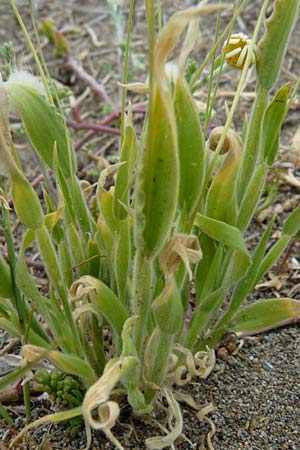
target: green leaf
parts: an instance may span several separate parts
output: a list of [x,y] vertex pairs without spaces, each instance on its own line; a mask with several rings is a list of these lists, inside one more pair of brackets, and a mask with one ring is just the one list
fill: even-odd
[[66,225],[65,232],[65,237],[71,259],[72,265],[77,268],[76,269],[80,277],[88,273],[88,262],[84,263],[85,260],[87,259],[86,248],[85,244],[77,229],[72,222]]
[[237,222],[236,226],[242,231],[246,229],[256,209],[264,187],[265,183],[266,176],[268,168],[267,164],[263,163],[259,167],[255,169],[241,203],[239,210]]
[[40,202],[36,193],[29,182],[19,170],[18,172],[11,174],[11,191],[15,209],[17,214],[21,221],[27,228],[35,230],[40,227],[44,224],[44,218],[42,208]]
[[243,235],[239,229],[225,223],[205,216],[198,213],[196,217],[195,224],[197,226],[207,235],[213,239],[233,249],[237,250],[246,255],[248,255],[248,252],[244,243],[243,239]]
[[191,95],[188,87],[180,75],[178,76],[176,84],[174,101],[177,129],[180,167],[180,179],[179,202],[179,208],[186,211],[188,219],[192,216],[198,204],[202,191],[204,176],[204,165],[205,161],[204,152],[204,142],[198,114],[196,110],[194,101]]
[[120,166],[117,173],[115,185],[114,196],[114,203],[113,207],[115,218],[121,220],[126,218],[128,214],[120,203],[120,201],[127,206],[129,206],[128,202],[129,198],[129,183],[132,172],[136,159],[137,147],[135,130],[129,124],[125,129],[124,137],[122,147],[120,159],[120,163],[125,162],[127,163]]
[[275,328],[300,321],[300,301],[287,298],[283,298],[281,299],[273,299],[260,301],[241,309],[234,317],[228,328],[229,331],[239,334],[245,334],[250,335],[260,333]]
[[91,298],[92,302],[96,305],[99,310],[101,314],[119,335],[121,336],[123,326],[127,318],[127,311],[118,298],[109,287],[99,280],[89,276],[81,277],[96,289],[95,295],[92,295]]
[[104,219],[106,223],[106,224],[110,230],[112,232],[116,230],[116,218],[115,218],[113,210],[114,206],[114,195],[111,191],[109,192],[106,190],[100,187],[97,191],[97,200],[98,206]]
[[162,332],[169,335],[179,333],[181,329],[183,321],[183,310],[182,306],[180,293],[177,286],[175,281],[172,276],[172,278],[170,278],[161,294],[154,300],[151,306],[156,322],[158,326]]
[[[61,352],[55,350],[51,350],[44,353],[43,359],[44,357],[52,361],[56,366],[65,371],[73,374],[85,379],[90,384],[94,383],[97,378],[95,372],[87,362],[75,355],[71,354],[65,354]],[[43,351],[45,349],[40,349]]]
[[206,283],[207,278],[212,270],[214,273],[216,268],[212,267],[213,261],[215,257],[216,247],[216,243],[210,237],[203,233],[199,232],[198,235],[200,234],[199,238],[200,246],[203,254],[202,258],[197,265],[195,277],[195,284],[197,299],[203,298],[202,292]]
[[241,305],[243,301],[247,296],[254,288],[256,283],[257,277],[265,252],[269,239],[272,229],[274,222],[275,216],[270,222],[257,246],[252,259],[252,263],[250,267],[245,275],[239,282],[236,286],[233,292],[228,310],[228,311],[223,318],[231,317],[238,309]]
[[275,160],[278,149],[280,130],[285,116],[288,98],[290,90],[290,83],[287,83],[278,90],[270,104],[268,106],[265,112],[262,126],[261,145],[260,151],[262,160],[266,161],[271,166]]
[[[227,259],[226,263],[222,262],[226,269],[225,270],[224,277],[220,285],[222,287],[226,287],[228,288],[232,286],[246,274],[249,267],[251,263],[250,255],[240,251],[230,251],[228,255],[227,254]],[[227,263],[228,259],[230,261],[227,268]]]
[[275,83],[277,79],[282,63],[290,36],[297,21],[299,13],[300,0],[275,0],[273,13],[266,22],[265,27],[265,32],[261,40],[258,45],[258,50],[259,56],[256,67],[257,71],[258,82],[265,90],[269,91]]
[[287,235],[283,235],[272,247],[267,254],[263,260],[259,269],[254,285],[256,285],[269,270],[273,265],[279,258],[288,244],[291,238],[291,237]]
[[72,148],[69,152],[69,141],[67,138],[65,125],[61,117],[54,108],[48,103],[44,97],[33,88],[23,84],[6,82],[5,87],[11,99],[20,113],[30,140],[38,153],[48,166],[53,169],[53,162],[54,143],[56,142],[57,146],[59,165],[65,177],[69,178],[75,171],[75,157]]
[[9,414],[7,411],[7,410],[1,402],[0,405],[0,416],[2,416],[11,427],[14,423],[14,421],[13,419]]
[[237,217],[237,178],[242,152],[242,142],[239,136],[231,130],[230,135],[228,132],[228,139],[231,147],[221,168],[219,169],[214,178],[208,192],[206,202],[206,215],[212,218],[226,223],[230,225],[235,225]]
[[128,282],[131,258],[131,227],[130,220],[128,217],[124,219],[119,221],[119,227],[118,231],[114,240],[114,268],[116,281],[117,283],[118,295],[123,304],[125,305],[127,296]]
[[61,240],[58,245],[58,254],[60,265],[62,270],[65,283],[68,288],[70,287],[73,281],[73,274],[71,261],[68,246],[65,240]]
[[210,328],[211,322],[214,318],[216,313],[220,310],[220,308],[226,297],[227,289],[222,289],[222,288],[213,292],[200,303],[196,307],[190,320],[187,332],[185,337],[184,346],[191,349],[198,339],[202,337],[204,330]]
[[288,217],[285,221],[283,227],[283,233],[290,236],[294,236],[299,232],[300,226],[300,207],[298,206]]
[[172,226],[176,210],[179,187],[179,164],[175,120],[170,92],[164,90],[156,83],[150,102],[149,120],[142,145],[142,152],[140,161],[138,161],[135,203],[135,239],[137,248],[149,258],[156,256],[164,244]]
[[10,268],[9,266],[4,259],[2,255],[2,252],[0,250],[0,277],[1,281],[0,286],[0,297],[9,298],[14,298],[14,291],[12,281]]

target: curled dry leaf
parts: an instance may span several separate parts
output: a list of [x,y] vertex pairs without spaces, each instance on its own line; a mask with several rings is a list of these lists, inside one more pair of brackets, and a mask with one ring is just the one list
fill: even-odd
[[[223,154],[229,152],[234,149],[242,149],[243,145],[242,141],[239,135],[233,130],[229,129],[225,137],[223,145],[219,154]],[[218,126],[213,129],[209,137],[208,144],[209,149],[215,151],[224,132],[224,126]]]
[[216,360],[215,353],[213,349],[207,349],[207,351],[202,351],[198,352],[193,355],[191,351],[178,344],[177,343],[176,347],[180,352],[185,354],[186,358],[186,364],[177,368],[174,375],[175,379],[175,383],[179,385],[183,385],[187,383],[194,377],[199,377],[205,380],[210,374],[215,366]]
[[[122,450],[123,448],[117,439],[113,435],[110,430],[114,426],[119,415],[120,409],[117,403],[109,400],[112,391],[121,378],[133,364],[134,366],[137,361],[135,357],[125,357],[118,360],[106,368],[101,378],[88,389],[85,395],[82,406],[82,412],[86,425],[89,443],[90,445],[90,428],[102,430],[108,438],[118,449]],[[98,419],[94,418],[93,412],[96,408],[98,413]]]
[[190,263],[195,263],[199,261],[202,257],[202,252],[200,248],[199,242],[197,237],[193,235],[176,235],[171,238],[165,246],[161,253],[159,258],[161,267],[165,275],[170,275],[174,273],[181,262],[182,261],[185,265],[191,280],[192,278],[192,272],[190,267]]
[[169,406],[169,416],[170,414],[169,424],[174,423],[174,425],[169,427],[172,429],[164,436],[157,436],[146,440],[146,445],[149,450],[160,450],[173,445],[174,441],[180,436],[182,432],[183,422],[182,416],[179,405],[172,392],[169,388],[166,387],[161,390],[166,399]]
[[78,280],[72,284],[69,290],[70,297],[72,301],[77,302],[78,302],[86,298],[90,295],[96,294],[97,290],[95,286],[87,280],[82,278]]

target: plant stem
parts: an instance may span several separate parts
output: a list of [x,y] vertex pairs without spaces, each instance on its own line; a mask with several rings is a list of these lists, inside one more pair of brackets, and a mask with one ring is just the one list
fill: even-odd
[[[29,326],[26,331],[25,318],[25,309],[24,298],[19,289],[16,283],[16,276],[15,272],[16,266],[16,259],[13,238],[10,222],[10,217],[9,213],[7,209],[3,207],[2,209],[3,227],[4,234],[7,247],[8,259],[11,272],[12,283],[13,287],[16,305],[18,314],[19,322],[20,332],[22,336],[22,343],[24,346],[27,342],[27,337],[29,330]],[[23,392],[27,423],[30,421],[31,414],[30,397],[30,393],[29,382],[23,383]],[[3,180],[0,176],[0,187],[3,188]]]
[[36,236],[40,250],[41,256],[44,262],[47,273],[50,281],[56,290],[61,300],[66,317],[69,328],[73,337],[73,342],[67,342],[71,352],[81,357],[82,355],[82,347],[76,328],[73,318],[63,275],[59,263],[55,250],[48,231],[46,227],[43,226],[36,230]]
[[[169,359],[173,345],[174,341],[174,336],[164,333],[157,327],[153,333],[150,339],[148,344],[149,352],[146,351],[145,357],[145,361],[144,365],[146,369],[145,373],[146,380],[160,387],[163,382],[166,375]],[[157,394],[157,391],[152,388],[147,388],[145,392],[145,399],[147,404],[151,404],[151,403]]]
[[138,355],[142,353],[144,340],[147,332],[147,325],[149,317],[149,312],[152,298],[153,282],[153,262],[146,259],[138,250],[135,259],[133,278],[133,302],[131,307],[133,315],[138,315],[138,318],[135,324],[133,336]]
[[261,133],[263,117],[266,107],[268,99],[268,92],[260,86],[258,86],[258,90],[248,129],[246,142],[242,157],[240,168],[239,186],[238,193],[240,197],[239,200],[241,202],[251,177],[254,171],[255,166],[260,147]]
[[[123,84],[127,84],[128,74],[128,70],[129,52],[131,33],[134,6],[135,0],[131,0],[130,3],[130,7],[128,20],[127,27],[127,33],[125,49],[124,61],[123,80]],[[121,143],[123,140],[125,125],[124,119],[125,117],[125,110],[126,94],[126,90],[124,87],[122,92],[121,113]]]
[[43,83],[45,90],[46,90],[48,99],[50,103],[54,104],[54,103],[48,84],[43,68],[41,64],[37,53],[35,49],[31,39],[24,23],[21,17],[17,8],[14,0],[9,0],[9,2],[17,19],[22,30],[28,45],[30,49],[36,64]]
[[30,386],[28,381],[23,384],[23,392],[25,408],[26,419],[27,423],[29,423],[31,418],[31,414],[30,395]]
[[[24,299],[19,290],[16,283],[15,272],[16,260],[15,251],[12,232],[11,228],[9,211],[3,207],[2,210],[2,218],[4,235],[7,248],[8,261],[10,267],[12,282],[19,321],[20,331],[23,337],[26,333],[24,319],[25,321],[25,312]],[[5,189],[2,176],[0,177],[0,188]]]
[[[145,0],[147,20],[148,25],[149,47],[149,84],[150,92],[152,92],[153,77],[154,71],[154,59],[155,37],[155,4],[154,0]],[[151,95],[150,98],[151,100]]]

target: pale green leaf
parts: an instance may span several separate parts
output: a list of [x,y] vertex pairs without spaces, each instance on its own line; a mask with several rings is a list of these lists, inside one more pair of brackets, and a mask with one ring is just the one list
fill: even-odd
[[260,333],[265,331],[292,323],[299,322],[300,320],[300,301],[287,298],[280,299],[263,300],[250,305],[238,311],[227,328],[232,332],[239,334],[244,334],[248,335]]
[[197,226],[207,235],[213,239],[231,248],[239,251],[247,255],[249,255],[243,240],[243,235],[239,229],[225,223],[205,216],[198,213],[196,217],[195,224]]

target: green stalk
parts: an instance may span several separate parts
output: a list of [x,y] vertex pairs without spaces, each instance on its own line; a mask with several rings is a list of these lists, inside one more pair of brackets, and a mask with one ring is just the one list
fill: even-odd
[[151,304],[153,287],[153,262],[147,259],[139,252],[137,252],[135,259],[133,278],[133,291],[132,295],[133,299],[132,308],[132,315],[139,315],[134,327],[133,337],[136,349],[139,355],[142,353],[144,341],[147,333],[147,326],[149,318],[149,313]]
[[[214,72],[213,68],[215,61],[216,53],[216,49],[215,49],[212,54],[212,67],[210,72],[208,85],[206,110],[204,128],[204,136],[208,135],[207,134],[208,127],[211,116],[212,110],[218,88],[218,83],[222,72],[222,68],[221,67],[218,73],[218,80],[217,80],[212,99],[211,98],[213,80],[214,76]],[[219,33],[220,25],[220,18],[221,14],[218,10],[216,27],[215,34],[215,42],[217,41],[217,37]],[[223,61],[223,63],[225,59],[225,55]]]
[[23,393],[25,409],[26,418],[26,422],[29,423],[31,420],[31,413],[30,394],[30,387],[29,382],[27,382],[23,384]]
[[[7,248],[9,264],[11,272],[12,283],[13,287],[15,300],[18,314],[20,331],[22,338],[22,345],[26,344],[27,337],[29,330],[29,326],[26,331],[25,318],[25,305],[24,298],[19,289],[16,283],[15,271],[16,265],[16,261],[14,245],[12,232],[10,222],[10,217],[9,213],[7,209],[3,207],[2,209],[3,227],[4,234]],[[26,415],[27,422],[29,422],[31,417],[30,394],[29,383],[27,382],[23,384],[23,392]],[[0,176],[0,187],[3,188],[3,180]]]
[[[128,79],[128,71],[129,51],[132,25],[134,6],[135,0],[131,0],[130,3],[130,7],[128,20],[127,27],[127,33],[125,49],[124,61],[123,80],[123,84],[126,84]],[[125,115],[126,90],[125,87],[124,89],[123,87],[122,97],[121,112],[122,110],[121,119],[121,144],[123,141],[125,127],[125,123],[124,119]]]
[[99,325],[97,320],[94,316],[92,319],[92,326],[91,324],[92,332],[92,346],[95,356],[95,358],[97,362],[97,368],[99,372],[95,372],[100,375],[103,371],[106,364],[106,359],[103,347],[103,334],[102,329]]
[[238,193],[240,204],[245,193],[251,177],[254,171],[260,146],[262,123],[264,114],[268,101],[268,92],[262,87],[258,85],[258,89],[256,99],[248,128],[247,137],[244,150],[243,150],[240,168],[240,173]]
[[224,301],[228,290],[220,289],[211,295],[204,300],[196,309],[189,324],[189,327],[186,336],[184,337],[184,341],[183,346],[191,350],[196,343],[198,339],[202,336],[204,331],[207,327],[212,319],[215,315]]
[[157,0],[157,15],[158,31],[160,32],[162,28],[162,13],[161,0]]
[[[7,248],[9,267],[10,265],[11,276],[14,294],[14,297],[18,314],[20,330],[23,337],[26,333],[25,326],[25,309],[24,298],[21,294],[17,286],[16,282],[15,273],[16,259],[13,238],[10,221],[10,217],[9,213],[7,209],[3,207],[2,210],[2,222],[4,235]],[[4,189],[3,179],[4,178],[0,177],[0,188]]]
[[[265,0],[260,12],[249,48],[246,61],[242,71],[237,90],[225,124],[223,134],[219,141],[212,160],[208,168],[205,181],[204,186],[208,186],[209,181],[211,177],[212,172],[224,143],[226,135],[232,124],[233,117],[238,105],[238,103],[244,89],[249,67],[251,63],[251,58],[261,25],[265,16],[266,9],[269,3],[269,0]],[[255,120],[256,127],[258,122],[260,127],[261,126],[262,118],[266,105],[267,101],[265,94],[268,94],[262,89],[258,91],[257,104],[257,110],[256,107],[252,116],[252,120]],[[248,131],[248,138],[251,139],[251,134],[250,130],[256,132],[259,130],[251,127],[251,122]],[[260,120],[256,123],[256,114],[260,116]],[[249,178],[253,171],[245,173]],[[259,141],[257,144],[257,153],[259,149]],[[244,160],[245,159],[246,151],[243,151]],[[256,160],[256,158],[253,164],[253,170]],[[239,193],[243,191],[241,187]],[[251,144],[253,144],[253,140],[251,140]],[[204,189],[204,193],[206,193],[206,189]]]
[[[21,17],[20,17],[16,7],[13,9],[16,15],[34,58],[39,72],[48,95],[49,102],[53,105],[55,104],[49,86],[52,87],[57,105],[59,111],[64,124],[67,143],[67,149],[70,167],[72,167],[72,145],[70,139],[69,132],[66,123],[65,116],[57,92],[56,86],[50,75],[43,55],[38,32],[32,8],[32,1],[29,0],[31,11],[32,24],[37,42],[39,55],[36,51],[24,24],[22,26],[20,21],[22,21]],[[70,173],[70,179],[68,185],[74,202],[77,206],[75,209],[79,226],[83,232],[94,232],[92,220],[83,197],[80,186],[78,184],[78,180],[72,171]],[[48,184],[48,178],[44,172],[44,176],[47,184]],[[51,197],[51,190],[48,188]],[[42,168],[44,168],[43,161],[42,163]]]
[[[145,358],[146,374],[146,380],[158,386],[161,386],[165,378],[168,365],[169,359],[173,346],[174,340],[174,336],[167,334],[163,332],[157,327],[149,341],[149,346],[151,346],[151,355],[147,355],[147,358]],[[151,404],[158,392],[152,388],[147,388],[145,391],[145,399],[147,404]],[[153,343],[153,346],[150,344]]]
[[39,245],[41,256],[44,262],[47,273],[50,281],[56,290],[62,302],[63,307],[69,328],[73,337],[73,342],[68,342],[67,344],[75,355],[82,356],[82,347],[76,328],[73,318],[68,298],[68,294],[66,288],[63,275],[59,263],[55,250],[48,231],[46,227],[42,226],[36,230],[36,237]]
[[17,19],[22,30],[28,45],[31,51],[39,72],[50,103],[54,104],[53,100],[48,84],[43,68],[41,64],[37,53],[32,42],[28,32],[24,23],[21,17],[17,8],[14,0],[9,0],[9,2]]
[[154,69],[154,59],[155,37],[155,0],[145,0],[146,13],[148,26],[149,46],[149,84],[150,92],[152,92],[153,79]]

